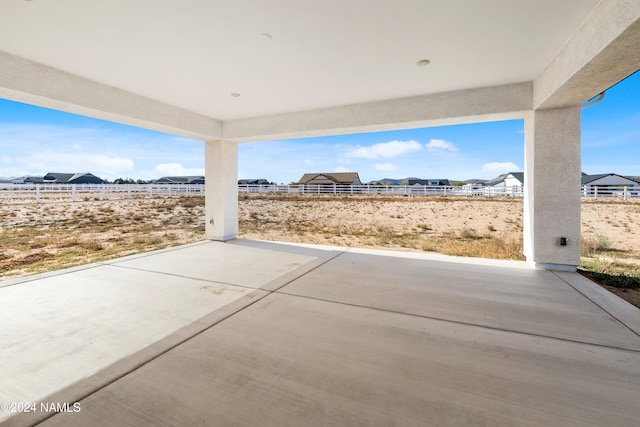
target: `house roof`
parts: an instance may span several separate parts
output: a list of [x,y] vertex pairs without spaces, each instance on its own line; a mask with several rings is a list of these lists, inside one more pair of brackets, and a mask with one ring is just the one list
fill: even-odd
[[493,186],[505,181],[509,176],[510,175],[514,178],[518,180],[521,184],[524,184],[524,172],[507,172],[509,173],[502,174],[495,178],[491,180],[486,181],[483,185],[489,186]]
[[246,185],[259,185],[270,184],[269,180],[263,179],[239,179],[237,184]]
[[67,182],[73,177],[79,175],[76,173],[63,173],[49,172],[44,176],[44,180],[49,181],[53,181],[61,183],[62,182]]
[[[103,182],[105,181],[91,173],[65,173],[49,172],[42,178],[44,182],[65,183],[73,183],[82,179],[85,178],[92,181],[98,181]],[[39,181],[33,180],[34,183]]]
[[613,173],[608,173],[606,174],[583,175],[581,178],[581,183],[584,185],[594,181],[596,181],[605,177],[612,176],[614,176],[640,183],[639,177],[624,176]]
[[190,183],[194,181],[200,180],[204,180],[206,178],[203,176],[170,176],[166,177],[162,177],[156,180],[157,181],[167,181],[175,183]]
[[357,172],[343,172],[339,173],[305,173],[299,181],[299,184],[305,184],[319,177],[325,177],[330,180],[337,184],[350,184],[356,181],[360,181],[359,176]]
[[522,184],[524,184],[524,172],[510,172],[510,174]]
[[413,178],[409,178],[408,181],[408,185],[430,185],[430,182],[438,182],[440,186],[441,185],[449,185],[450,181],[447,179],[427,179]]

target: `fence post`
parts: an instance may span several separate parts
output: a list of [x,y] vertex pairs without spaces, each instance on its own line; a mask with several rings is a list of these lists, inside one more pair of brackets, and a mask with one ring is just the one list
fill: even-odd
[[627,186],[624,186],[623,189],[623,198],[626,202],[628,195]]
[[594,199],[596,199],[597,201],[598,195],[598,186],[594,186]]
[[40,203],[40,184],[36,184],[36,203]]

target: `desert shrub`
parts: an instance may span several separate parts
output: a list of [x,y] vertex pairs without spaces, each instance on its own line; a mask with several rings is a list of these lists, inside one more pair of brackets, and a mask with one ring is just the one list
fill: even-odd
[[390,227],[386,226],[379,226],[376,230],[376,236],[379,244],[384,245],[390,244],[394,238],[395,234],[394,230]]
[[603,235],[598,233],[593,237],[589,237],[581,236],[581,248],[582,256],[588,257],[593,255],[598,252],[603,252],[608,251],[612,249],[612,245],[610,241],[607,237]]
[[205,201],[204,197],[198,196],[183,196],[178,199],[177,205],[182,207],[185,208],[191,208],[200,206],[204,206]]
[[464,228],[459,231],[459,237],[463,239],[476,239],[480,238],[476,232],[476,230],[469,228]]

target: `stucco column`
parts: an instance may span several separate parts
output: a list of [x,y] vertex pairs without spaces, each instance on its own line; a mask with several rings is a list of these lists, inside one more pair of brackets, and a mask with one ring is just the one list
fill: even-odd
[[[525,139],[524,254],[528,262],[538,268],[575,271],[580,262],[580,230],[581,200],[580,196],[581,168],[580,140],[581,136],[581,108],[577,106],[562,109],[538,110],[530,112],[525,119]],[[566,238],[566,246],[562,245],[561,238]]]
[[223,241],[236,238],[238,230],[238,189],[237,185],[238,167],[238,150],[237,143],[223,140],[205,141],[205,174],[206,178],[205,193],[205,227],[207,239]]

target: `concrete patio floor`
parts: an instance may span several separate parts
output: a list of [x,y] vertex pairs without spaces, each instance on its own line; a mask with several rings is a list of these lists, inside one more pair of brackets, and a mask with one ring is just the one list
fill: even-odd
[[[455,258],[438,255],[237,240],[225,243],[204,242],[31,277],[0,281],[0,423],[11,426],[164,425],[276,426],[375,425],[460,426],[464,425],[633,426],[640,421],[640,311],[577,274],[536,270],[521,262]],[[63,412],[50,411],[51,403]],[[19,412],[28,403],[30,412]]]

